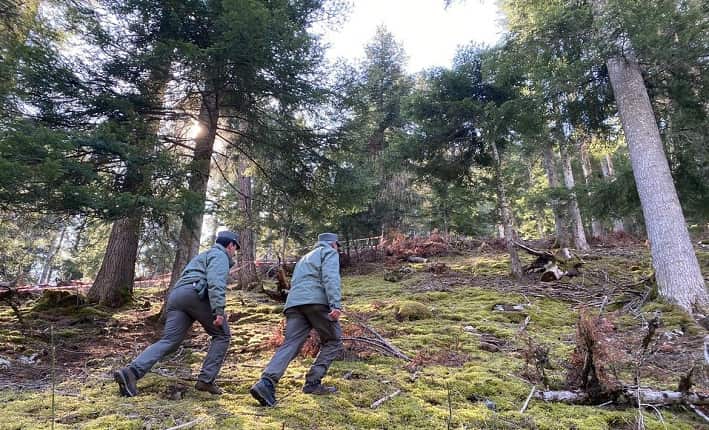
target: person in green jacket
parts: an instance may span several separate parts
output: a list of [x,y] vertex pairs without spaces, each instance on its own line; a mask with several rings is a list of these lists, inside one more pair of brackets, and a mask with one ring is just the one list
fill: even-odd
[[251,387],[250,394],[263,406],[272,406],[276,404],[275,387],[291,361],[297,356],[311,329],[315,329],[319,335],[321,342],[319,354],[306,376],[303,392],[309,394],[328,394],[336,392],[336,387],[325,386],[321,382],[333,360],[339,355],[342,349],[342,333],[339,320],[342,310],[337,236],[332,233],[323,233],[318,236],[318,242],[316,248],[301,258],[296,265],[292,279],[284,310],[286,318],[285,339],[283,344],[276,352],[263,372],[260,380]]
[[167,303],[167,316],[162,339],[148,347],[127,366],[114,372],[114,379],[119,386],[121,395],[131,397],[137,395],[137,380],[143,377],[153,366],[156,362],[179,346],[193,322],[197,320],[211,337],[211,342],[195,387],[198,390],[218,395],[223,392],[214,382],[220,370],[228,349],[231,335],[224,310],[227,279],[229,270],[234,265],[233,256],[239,245],[238,235],[230,231],[218,232],[214,246],[209,250],[198,255],[189,262],[170,293]]

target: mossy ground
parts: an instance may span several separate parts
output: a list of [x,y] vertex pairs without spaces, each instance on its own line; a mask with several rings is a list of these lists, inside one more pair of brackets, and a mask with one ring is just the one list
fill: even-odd
[[[415,367],[395,358],[374,355],[360,360],[335,361],[325,382],[338,386],[339,394],[326,397],[312,397],[299,392],[312,358],[299,358],[292,363],[278,387],[279,406],[272,408],[260,408],[248,393],[273,351],[263,348],[280,321],[282,307],[254,293],[230,292],[228,307],[235,316],[230,324],[233,335],[232,346],[220,376],[226,394],[216,397],[195,391],[192,386],[209,342],[197,325],[182,347],[139,382],[140,396],[133,398],[121,398],[111,376],[112,369],[124,365],[159,334],[159,328],[146,318],[158,311],[161,300],[157,290],[138,290],[135,305],[113,313],[87,306],[71,309],[31,310],[32,302],[23,307],[31,327],[19,328],[9,308],[0,308],[0,356],[11,359],[11,367],[0,369],[0,429],[51,428],[51,359],[48,328],[53,324],[57,352],[54,426],[58,429],[162,429],[199,419],[193,428],[288,429],[631,429],[636,421],[637,410],[545,403],[533,399],[525,413],[518,412],[530,390],[519,327],[528,315],[531,319],[526,331],[531,341],[548,349],[551,366],[546,371],[552,388],[561,388],[566,371],[564,366],[574,348],[574,333],[580,303],[559,298],[527,295],[525,286],[535,281],[513,282],[505,276],[508,267],[504,253],[441,258],[452,270],[439,276],[420,271],[398,283],[384,281],[384,267],[369,274],[342,277],[346,311],[345,322],[363,319],[400,349],[415,358]],[[649,270],[649,259],[642,249],[606,256],[588,263],[589,273],[599,269],[615,280],[642,279]],[[704,331],[670,305],[651,301],[639,310],[646,317],[662,310],[664,324],[661,333],[685,333],[668,340],[677,352]],[[644,411],[646,429],[696,429],[704,424],[682,407],[661,409],[662,419],[652,410]],[[644,384],[662,388],[675,388],[683,367],[691,366],[692,354],[670,356],[689,361],[664,372],[648,370]],[[641,320],[636,316],[618,314],[616,322],[619,331],[637,339]],[[486,336],[499,340],[502,350],[493,353],[481,348],[480,338]],[[591,278],[560,282],[560,288],[587,288]],[[492,310],[496,304],[523,304],[523,312],[501,312]],[[371,403],[397,390],[402,392],[373,410]],[[36,363],[22,367],[17,359],[37,353]]]

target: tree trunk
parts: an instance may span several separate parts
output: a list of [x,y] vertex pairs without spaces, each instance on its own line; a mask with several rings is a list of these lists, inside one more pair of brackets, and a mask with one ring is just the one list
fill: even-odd
[[[585,185],[589,186],[592,179],[592,166],[590,157],[588,151],[587,141],[580,141],[578,146]],[[604,235],[602,224],[593,215],[591,218],[591,233],[593,238],[602,238]]]
[[[555,227],[555,232],[557,244],[560,248],[566,248],[570,247],[570,239],[564,218],[562,214],[561,204],[558,199],[552,197],[551,201],[552,211],[554,215]],[[554,151],[551,142],[547,142],[543,147],[544,166],[547,176],[549,187],[553,189],[556,189],[560,187],[556,166]]]
[[[535,203],[534,211],[536,214],[535,218],[535,223],[539,239],[543,239],[545,236],[545,230],[544,226],[545,216],[543,208],[536,204]],[[527,164],[528,180],[529,183],[528,188],[529,190],[533,189],[535,181],[533,172],[534,168],[533,164],[531,163]]]
[[[142,207],[135,207],[129,215],[114,222],[102,263],[101,267],[88,294],[89,300],[96,300],[108,306],[119,307],[132,297],[133,281],[140,237],[140,232],[142,221]],[[149,162],[137,161],[127,162],[125,182],[122,190],[128,193],[146,196],[150,196],[152,192],[152,167]],[[160,118],[146,118],[142,128],[135,127],[132,146],[139,151],[144,151],[149,156],[154,150],[154,139],[159,130]],[[169,78],[169,67],[159,68],[152,69],[150,79],[145,91],[148,98],[153,106],[160,106],[163,102],[165,89]],[[127,254],[116,257],[115,250]]]
[[512,212],[509,206],[503,181],[501,158],[496,145],[494,141],[491,141],[492,150],[494,163],[496,188],[498,200],[498,205],[504,227],[504,233],[507,249],[510,256],[510,271],[513,276],[519,280],[522,276],[522,268],[515,243],[517,238],[517,234],[514,228],[514,224]]
[[186,265],[194,256],[198,254],[205,206],[206,194],[210,171],[212,153],[217,131],[218,109],[216,102],[216,96],[212,93],[205,93],[203,99],[199,114],[199,120],[200,132],[196,138],[193,159],[190,165],[190,176],[188,186],[189,192],[184,210],[176,254],[172,272],[170,286],[174,285]]
[[244,224],[240,234],[240,249],[238,253],[238,262],[240,269],[238,273],[239,287],[246,291],[259,282],[259,279],[255,264],[255,233],[253,229],[252,192],[252,185],[253,177],[246,175],[248,164],[244,157],[240,157],[238,164],[238,174],[237,174],[239,190],[239,209],[244,220]]
[[66,231],[66,227],[62,227],[60,234],[55,247],[51,250],[48,256],[42,271],[39,281],[40,284],[47,284],[52,271],[52,263],[57,253],[58,254],[62,247],[63,242]]
[[576,195],[573,190],[575,184],[571,162],[567,146],[562,144],[561,149],[562,168],[565,186],[569,192],[569,215],[572,221],[572,235],[575,247],[580,250],[589,250],[590,248],[587,242],[584,230],[583,223]]
[[[505,239],[505,227],[503,223],[499,223],[497,224],[496,225],[498,239]],[[502,218],[502,214],[501,211],[498,211],[498,215]]]
[[211,162],[219,117],[219,106],[217,94],[213,91],[207,91],[202,96],[202,102],[198,118],[200,129],[199,133],[195,139],[195,146],[193,158],[189,168],[190,174],[188,185],[188,192],[185,204],[175,258],[172,269],[170,282],[161,311],[161,320],[164,319],[165,304],[169,293],[180,276],[182,271],[189,261],[197,255],[199,251],[200,241]]
[[110,307],[118,307],[124,304],[132,297],[135,268],[139,239],[139,233],[141,220],[140,216],[121,218],[113,224],[102,264],[94,282],[88,292],[88,300]]
[[[647,232],[650,242],[653,264],[660,296],[679,305],[689,313],[693,312],[695,305],[704,308],[709,306],[709,297],[696,255],[694,251],[663,147],[650,100],[643,80],[640,67],[631,47],[625,47],[625,56],[616,56],[606,61],[610,79],[630,153],[631,162],[644,217]],[[603,1],[595,0],[596,12],[602,13]]]
[[[607,181],[612,182],[615,178],[615,174],[612,159],[609,154],[605,154],[601,161],[601,168],[603,176]],[[622,219],[614,218],[612,222],[613,222],[613,233],[624,233],[625,231],[624,224]]]

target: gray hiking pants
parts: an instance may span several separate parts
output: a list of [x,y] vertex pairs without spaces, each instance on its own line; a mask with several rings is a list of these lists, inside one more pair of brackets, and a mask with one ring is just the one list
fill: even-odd
[[315,329],[319,335],[321,342],[319,354],[306,376],[306,384],[318,384],[325,375],[332,362],[342,350],[342,334],[339,322],[330,320],[328,316],[329,306],[317,304],[295,306],[285,311],[286,320],[285,339],[283,344],[276,352],[263,372],[262,377],[271,381],[275,386],[286,370],[291,361],[296,357],[306,340],[311,329]]
[[207,383],[213,383],[220,370],[228,349],[231,335],[225,317],[223,327],[216,327],[213,323],[214,319],[208,299],[201,300],[192,285],[183,285],[175,288],[170,294],[167,304],[167,317],[162,338],[148,347],[129,365],[135,372],[139,378],[143,377],[161,358],[177,349],[195,320],[197,320],[211,337],[211,342],[200,373],[197,380]]

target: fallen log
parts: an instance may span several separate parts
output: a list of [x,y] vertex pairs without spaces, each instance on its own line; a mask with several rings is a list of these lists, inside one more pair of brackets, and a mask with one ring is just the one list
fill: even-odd
[[540,280],[543,282],[548,282],[557,281],[564,276],[572,277],[581,275],[580,269],[583,264],[582,260],[576,262],[571,269],[565,270],[562,268],[566,267],[571,256],[567,249],[563,248],[560,253],[560,257],[549,251],[541,251],[527,246],[515,240],[514,244],[529,254],[537,257],[533,262],[523,267],[524,273],[542,273]]
[[[701,393],[684,393],[673,391],[654,390],[649,388],[639,388],[625,386],[619,392],[623,395],[613,399],[617,403],[630,403],[637,404],[639,395],[641,405],[663,406],[681,404],[709,405],[709,395]],[[583,391],[578,390],[576,391],[537,391],[534,395],[535,398],[548,402],[560,402],[572,404],[587,404],[589,400],[589,394]]]

